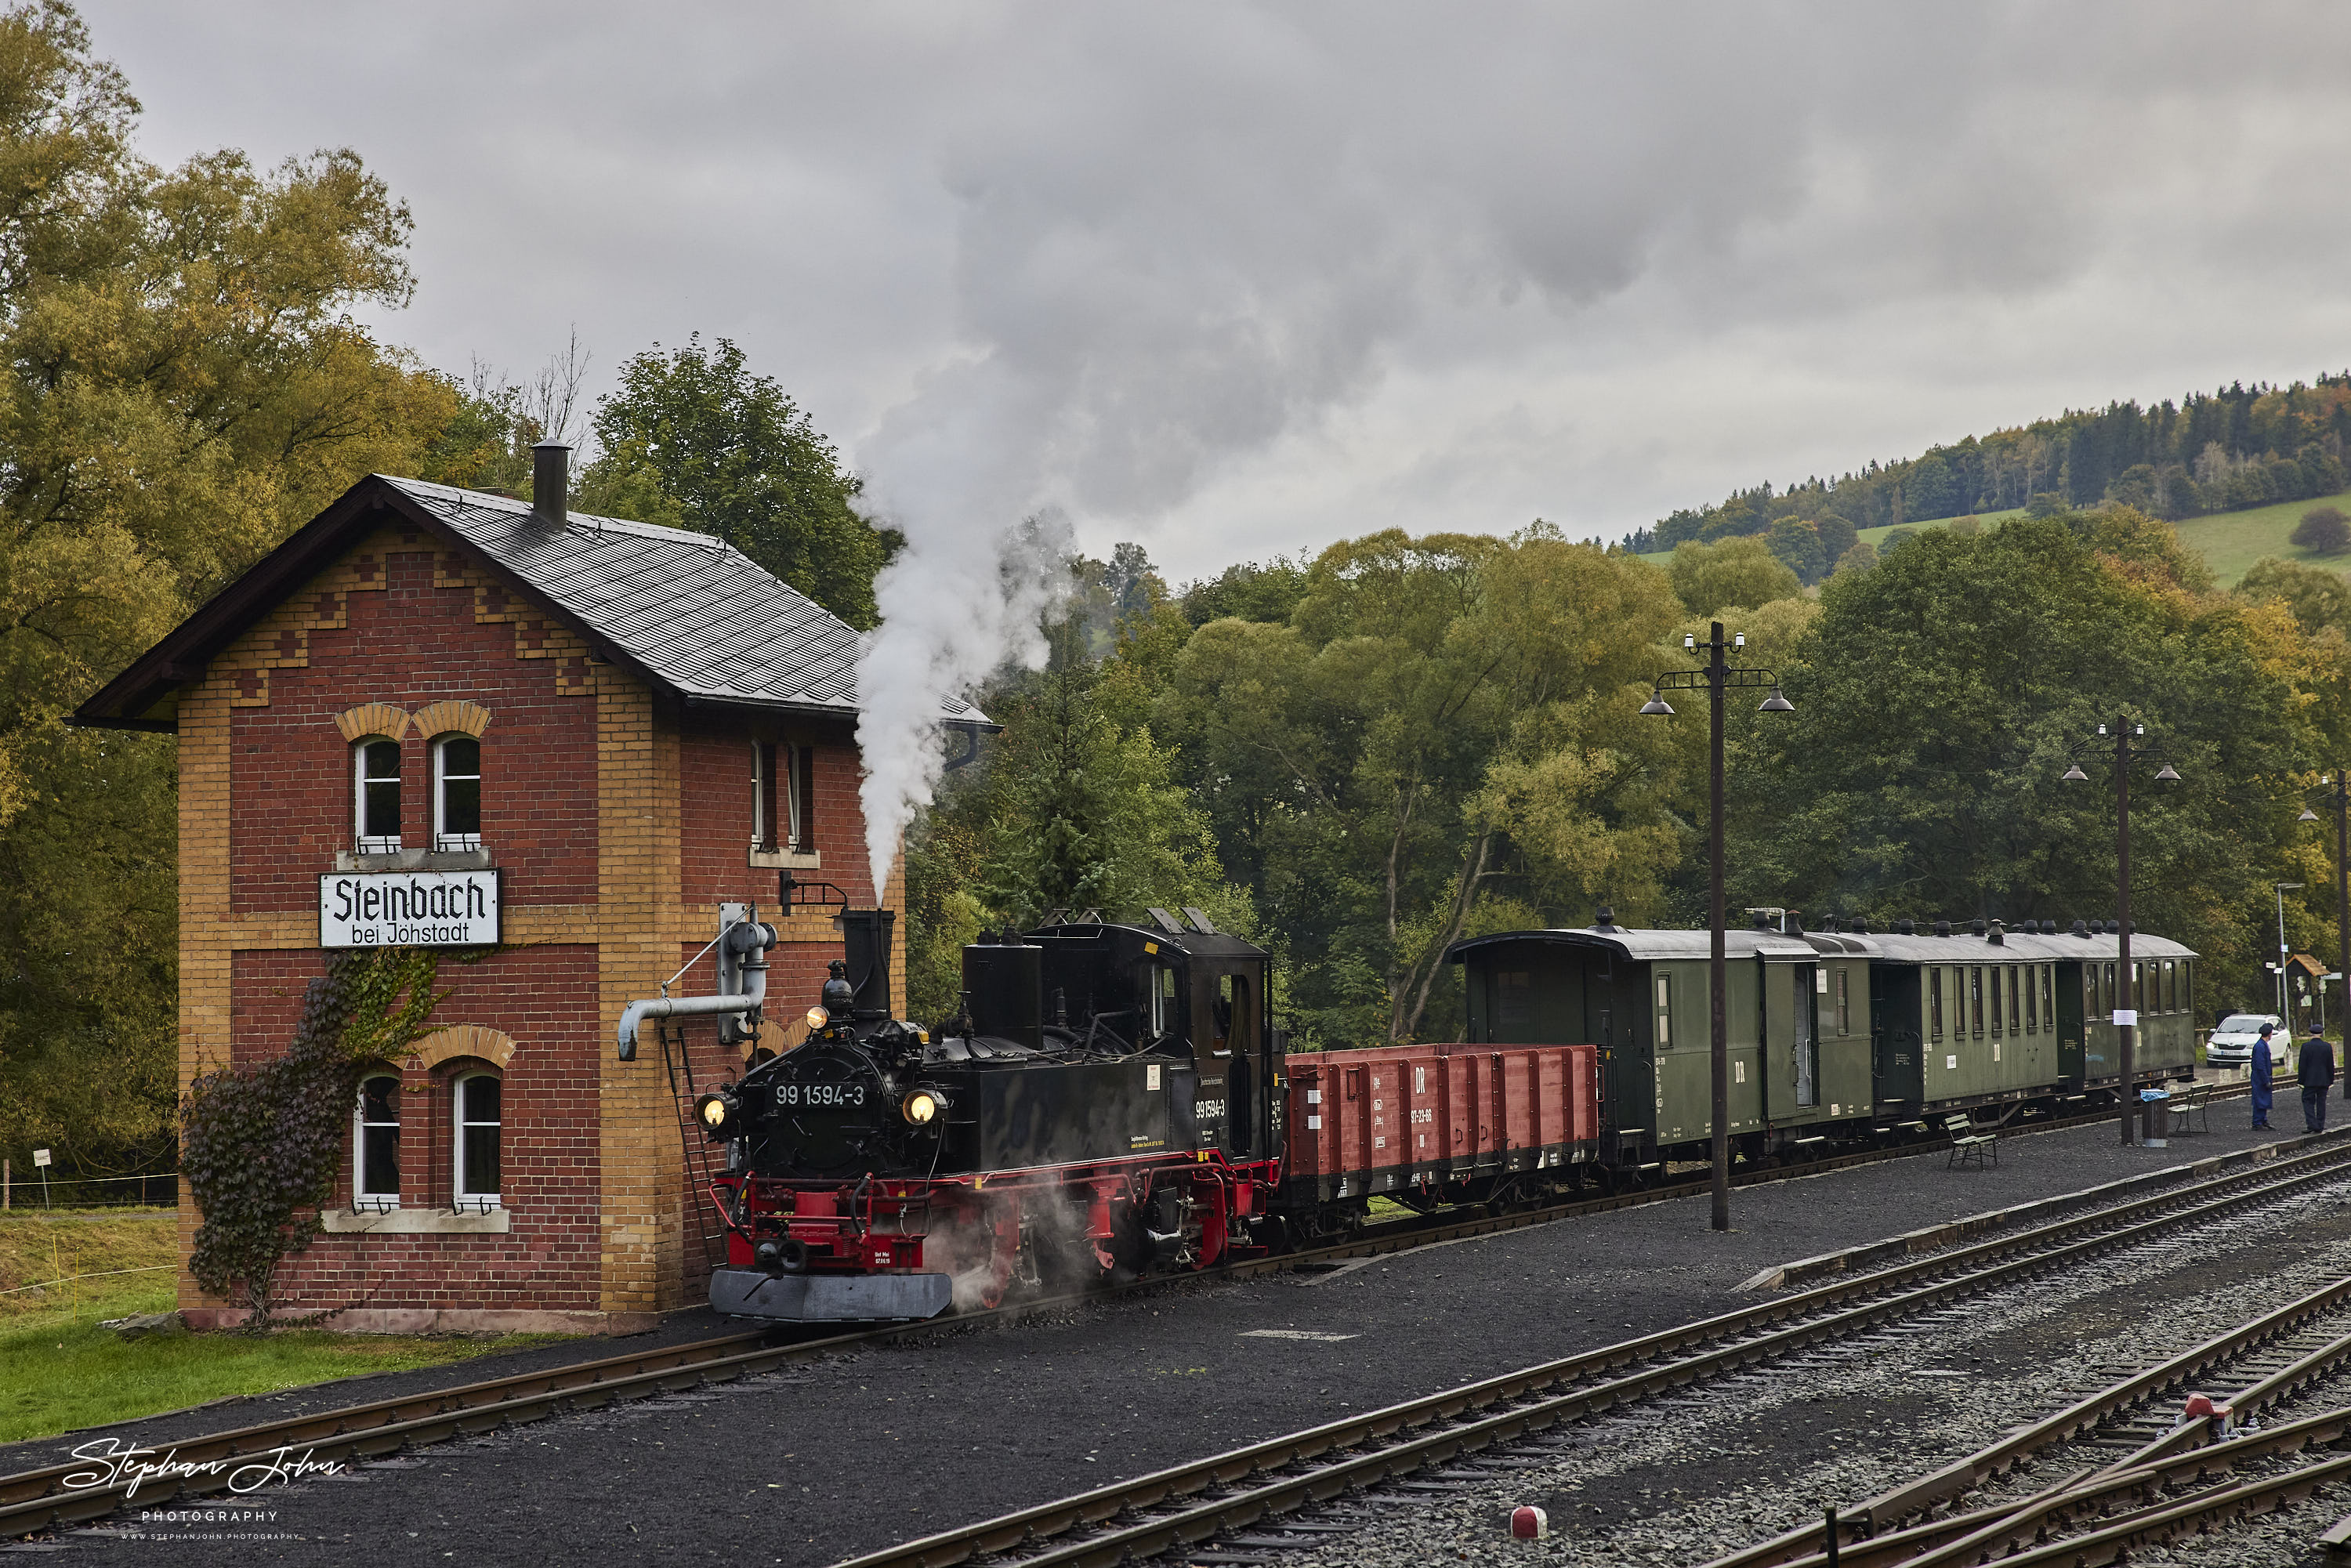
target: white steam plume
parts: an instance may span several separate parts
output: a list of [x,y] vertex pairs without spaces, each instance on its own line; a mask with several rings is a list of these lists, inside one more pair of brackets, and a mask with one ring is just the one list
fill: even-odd
[[1006,664],[1039,664],[1046,653],[1039,619],[1069,596],[1066,558],[1075,550],[1074,536],[1064,516],[1050,511],[1006,527],[933,528],[921,531],[875,582],[881,624],[867,639],[859,667],[859,742],[864,771],[861,789],[873,888],[881,902],[907,823],[932,797],[944,766],[939,730],[943,711]]

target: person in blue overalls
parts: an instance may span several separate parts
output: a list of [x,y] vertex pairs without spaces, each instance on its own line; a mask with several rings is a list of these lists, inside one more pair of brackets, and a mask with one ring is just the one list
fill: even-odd
[[2250,1071],[2250,1098],[2252,1114],[2252,1128],[2269,1129],[2268,1115],[2273,1103],[2273,1058],[2270,1042],[2273,1026],[2265,1023],[2261,1026],[2258,1038],[2252,1049]]

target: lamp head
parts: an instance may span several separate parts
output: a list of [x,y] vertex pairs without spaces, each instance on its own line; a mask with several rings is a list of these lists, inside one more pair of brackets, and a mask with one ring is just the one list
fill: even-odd
[[2181,779],[2175,768],[2168,763],[2155,775],[2157,781],[2176,782]]
[[1643,716],[1672,716],[1675,711],[1663,698],[1661,695],[1653,691],[1652,698],[1643,706],[1639,711]]
[[2078,763],[2074,763],[2060,777],[2064,781],[2087,781],[2088,775],[2079,767]]
[[2299,814],[2297,821],[2301,822],[2308,822],[2316,821],[2320,820],[2317,814],[2306,805]]
[[1784,696],[1776,685],[1769,695],[1759,706],[1758,712],[1790,713],[1794,711],[1792,705]]

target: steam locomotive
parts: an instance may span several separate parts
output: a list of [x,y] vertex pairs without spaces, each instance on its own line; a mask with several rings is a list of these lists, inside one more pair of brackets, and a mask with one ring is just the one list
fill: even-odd
[[[886,984],[892,912],[845,912],[845,946],[798,1046],[776,1055],[722,1016],[722,1037],[754,1046],[740,1078],[697,1096],[691,1112],[726,1157],[707,1186],[727,1230],[727,1261],[712,1275],[711,1303],[726,1315],[793,1322],[911,1320],[1001,1301],[1015,1283],[1056,1288],[1207,1267],[1346,1233],[1379,1197],[1424,1212],[1449,1205],[1532,1206],[1589,1186],[1638,1185],[1707,1154],[1710,1134],[1705,932],[1625,929],[1604,907],[1592,927],[1496,934],[1456,945],[1469,1005],[1467,1041],[1290,1054],[1268,1009],[1269,954],[1217,929],[1201,911],[1148,911],[1149,925],[1087,920],[987,936],[964,950],[962,1005],[934,1031],[893,1016]],[[2193,953],[2158,936],[2132,938],[2133,1013],[2114,1022],[2121,943],[2114,927],[1975,925],[1807,932],[1783,916],[1729,935],[1729,1134],[1736,1158],[1761,1165],[1928,1135],[1952,1111],[2005,1120],[2095,1108],[2193,1069]],[[635,1003],[621,1025],[625,1056],[636,1018],[730,1011],[756,1021],[772,932],[744,911],[721,935],[723,997]],[[2116,1022],[2135,1023],[2140,1045],[2126,1086],[2114,1047]]]
[[712,1304],[727,1314],[795,1321],[927,1318],[951,1306],[995,1306],[1013,1282],[1071,1284],[1260,1254],[1278,1242],[1272,1213],[1283,1145],[1282,1039],[1266,1010],[1267,952],[1222,932],[1196,909],[1187,921],[1154,910],[1155,930],[1092,921],[987,936],[965,949],[963,1005],[935,1032],[891,1016],[886,991],[887,911],[857,912],[801,1045],[755,1062],[737,1081],[700,1096],[693,1113],[728,1156],[711,1187],[728,1228],[729,1262],[713,1273]]

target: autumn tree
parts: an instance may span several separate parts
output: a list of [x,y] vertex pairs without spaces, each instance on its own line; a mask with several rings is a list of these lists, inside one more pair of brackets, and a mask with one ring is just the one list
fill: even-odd
[[2326,505],[2305,511],[2289,536],[2292,545],[2314,554],[2335,555],[2351,547],[2351,524],[2340,508]]
[[897,545],[896,534],[874,528],[855,508],[862,483],[842,468],[833,447],[771,377],[751,374],[741,349],[724,337],[706,347],[696,333],[684,346],[664,352],[658,345],[622,364],[618,389],[600,401],[591,423],[602,452],[581,474],[578,503],[584,510],[693,528],[717,536],[854,627],[874,625],[873,579]]
[[373,340],[351,317],[355,305],[398,306],[409,297],[408,212],[350,151],[327,151],[262,172],[235,151],[213,152],[167,172],[140,159],[131,142],[139,105],[70,6],[52,0],[0,12],[0,332],[6,349],[0,394],[0,1144],[51,1143],[70,1166],[96,1170],[160,1156],[170,1145],[176,1030],[173,758],[168,737],[70,729],[64,716],[140,651],[370,469],[412,470],[455,406],[455,389]]

